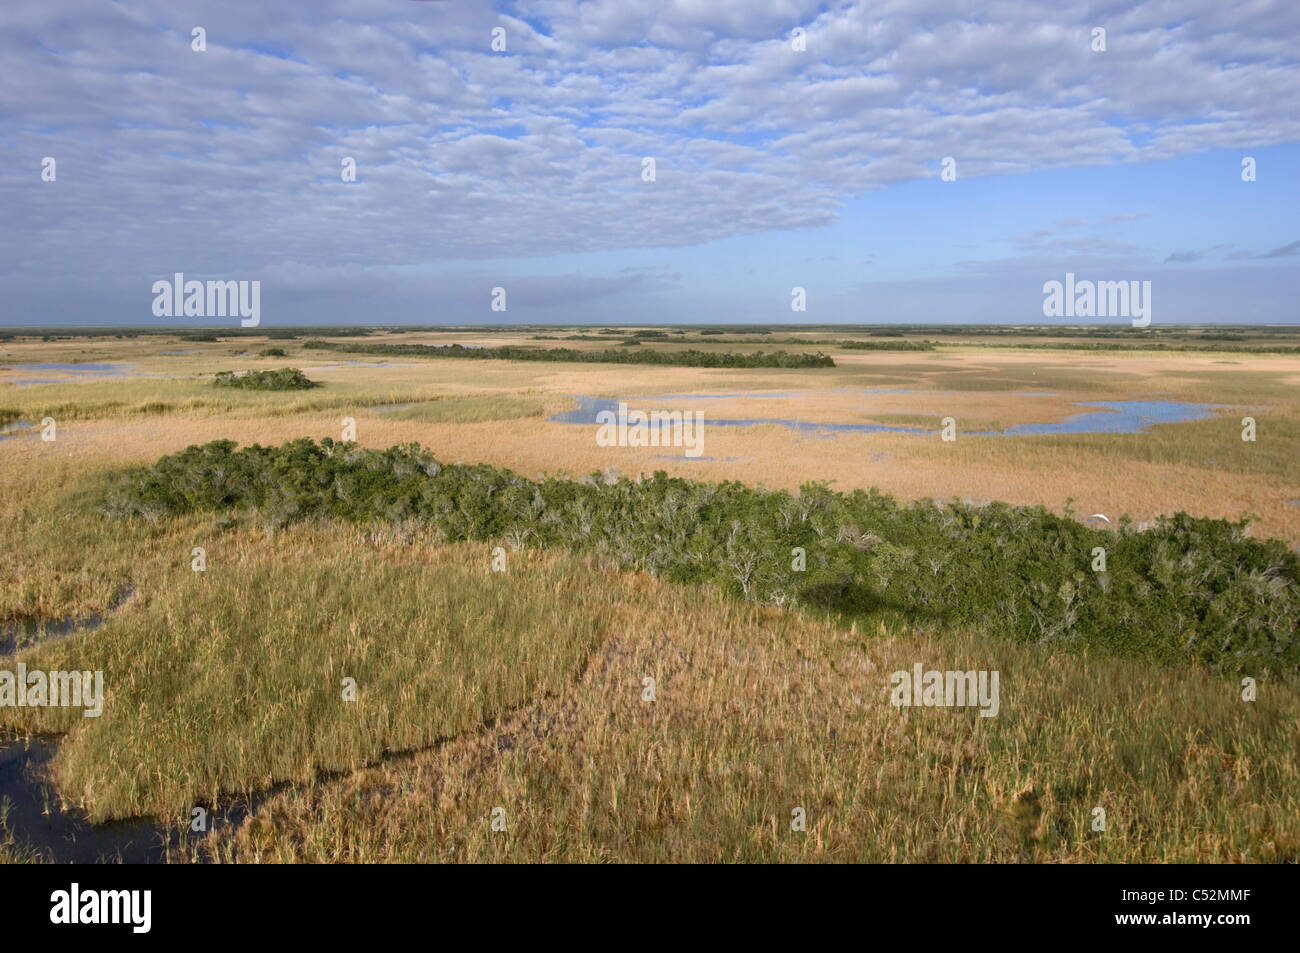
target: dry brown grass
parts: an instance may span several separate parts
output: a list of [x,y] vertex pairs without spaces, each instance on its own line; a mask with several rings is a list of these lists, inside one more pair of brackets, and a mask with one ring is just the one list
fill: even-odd
[[[933,353],[837,352],[840,367],[816,371],[746,370],[401,359],[378,367],[383,359],[360,355],[365,367],[336,366],[350,355],[303,351],[297,343],[253,340],[204,345],[132,341],[8,343],[7,360],[134,360],[143,369],[188,379],[102,382],[22,388],[0,385],[0,407],[35,401],[69,408],[57,448],[30,440],[0,441],[0,453],[21,466],[39,466],[53,454],[98,462],[145,462],[193,443],[220,438],[272,444],[296,436],[340,436],[343,416],[358,420],[357,441],[375,447],[417,440],[443,459],[487,462],[533,476],[548,473],[586,474],[613,466],[628,474],[662,469],[681,476],[792,488],[810,480],[830,481],[839,489],[876,486],[902,499],[957,497],[1043,504],[1059,512],[1071,497],[1077,511],[1145,519],[1177,511],[1234,519],[1247,510],[1263,518],[1253,533],[1300,541],[1300,470],[1290,464],[1300,413],[1300,359],[1281,355],[1107,352],[1095,353],[947,348]],[[715,459],[695,462],[672,450],[598,447],[591,428],[551,423],[543,416],[481,422],[402,419],[366,410],[376,404],[476,395],[520,398],[558,412],[573,394],[634,395],[787,392],[804,393],[800,398],[678,402],[716,417],[773,417],[848,423],[914,423],[953,415],[962,431],[1060,419],[1080,411],[1075,401],[1150,399],[1182,400],[1224,405],[1211,422],[1166,425],[1139,436],[964,438],[947,445],[935,437],[880,433],[812,440],[786,428],[706,429],[704,454]],[[327,387],[302,395],[213,396],[195,374],[243,365],[225,355],[269,343],[286,346],[291,357],[257,365],[294,364]],[[527,334],[464,334],[393,335],[406,343],[527,343]],[[1255,415],[1261,431],[1255,445],[1240,441],[1240,418]],[[863,394],[862,388],[912,388],[921,394]],[[76,420],[77,404],[117,405]],[[159,349],[198,348],[201,354],[160,357]],[[150,402],[170,404],[171,412],[143,413]],[[1055,397],[1024,397],[1026,392],[1055,392]]]
[[[639,577],[634,596],[612,617],[614,633],[571,690],[417,756],[274,797],[245,825],[217,830],[196,856],[249,861],[864,862],[1182,862],[1299,860],[1300,700],[1283,690],[1249,706],[1236,699],[1234,685],[1191,672],[979,642],[957,633],[926,637],[848,629],[784,613],[719,601],[710,594]],[[979,718],[973,710],[895,709],[887,701],[889,674],[919,661],[929,668],[993,668],[1001,671],[1003,708],[997,718]],[[806,833],[790,828],[796,806],[807,812]],[[1096,806],[1106,810],[1107,830],[1091,829]],[[642,700],[645,677],[656,679],[656,701]],[[491,830],[496,808],[504,809],[505,832]]]
[[[450,712],[447,739],[418,754],[275,795],[248,825],[218,830],[198,855],[251,860],[570,860],[1241,861],[1300,860],[1300,702],[1285,683],[1270,684],[1255,704],[1240,703],[1235,684],[1194,671],[975,640],[964,632],[857,631],[819,619],[738,604],[643,576],[607,575],[598,564],[520,558],[537,612],[512,624],[579,634],[551,657],[521,630],[511,637],[553,662],[535,682],[500,682],[481,711],[466,709],[464,692],[373,709],[400,747],[430,741],[425,722]],[[1282,356],[953,351],[937,354],[851,353],[832,371],[750,371],[429,361],[313,372],[294,342],[270,342],[291,351],[285,361],[328,383],[319,396],[212,398],[202,378],[17,387],[0,382],[0,407],[68,406],[57,440],[0,439],[0,618],[55,618],[103,610],[128,581],[138,596],[96,643],[72,640],[40,657],[71,662],[96,654],[124,680],[133,660],[162,667],[171,653],[207,658],[189,691],[206,712],[232,671],[209,654],[228,643],[245,661],[272,654],[268,675],[287,674],[297,625],[321,622],[311,648],[360,646],[351,629],[288,603],[267,619],[265,640],[237,575],[204,605],[232,623],[228,642],[204,635],[188,594],[188,547],[216,528],[202,521],[108,533],[83,510],[95,473],[217,438],[272,444],[303,435],[339,437],[343,415],[356,417],[358,441],[373,448],[418,440],[444,461],[489,462],[531,475],[621,468],[789,487],[820,478],[844,489],[876,485],[903,498],[956,496],[1030,503],[1142,518],[1178,509],[1228,517],[1250,508],[1266,519],[1259,531],[1300,541],[1300,486],[1268,444],[1297,419],[1296,360]],[[889,396],[879,407],[980,420],[1060,419],[1070,400],[1154,397],[1235,404],[1212,425],[1174,425],[1133,440],[936,439],[880,434],[812,440],[780,427],[706,431],[705,452],[716,462],[658,458],[665,450],[596,447],[591,430],[529,417],[474,422],[405,420],[366,411],[374,403],[472,395],[564,403],[568,395],[813,391],[798,415],[759,404],[755,416],[870,414],[833,389],[884,386],[939,390],[917,405]],[[281,707],[262,740],[249,741],[249,720],[232,709],[210,724],[221,745],[166,751],[149,745],[150,719],[125,714],[102,727],[104,746],[79,727],[59,768],[66,796],[106,816],[144,807],[170,811],[199,789],[252,790],[278,777],[310,777],[312,763],[348,769],[384,746],[321,722],[330,745],[317,745]],[[355,603],[358,633],[391,632],[418,599],[365,594],[391,558],[435,598],[456,596],[470,620],[491,582],[468,571],[436,572],[461,550],[392,553],[392,541],[358,542],[355,531],[316,527],[277,538],[239,529],[221,539],[243,571],[267,575],[291,594],[329,583],[333,606]],[[894,710],[887,702],[889,672],[924,667],[1000,670],[1003,700],[998,718],[941,709]],[[8,360],[128,360],[183,376],[242,366],[228,353],[269,343],[170,344],[206,353],[160,358],[139,341],[3,345]],[[1240,405],[1260,408],[1261,446],[1240,444]],[[391,643],[410,664],[425,645],[419,632]],[[160,705],[143,680],[117,698]],[[591,598],[547,600],[548,587],[575,586]],[[1016,390],[1060,390],[1062,399],[1004,397]],[[790,811],[806,808],[808,831],[790,830]],[[657,701],[640,700],[645,676],[657,679]],[[506,832],[490,830],[492,808],[505,808]],[[1107,832],[1090,828],[1096,806],[1107,810]],[[275,760],[278,739],[304,758]],[[297,540],[299,561],[285,565],[286,540]],[[255,697],[275,698],[271,684],[248,685]],[[349,565],[363,570],[352,584],[337,581]],[[29,859],[2,841],[0,859]],[[147,622],[176,641],[149,641]],[[152,400],[172,404],[163,413],[140,410]],[[470,647],[488,652],[492,634]]]

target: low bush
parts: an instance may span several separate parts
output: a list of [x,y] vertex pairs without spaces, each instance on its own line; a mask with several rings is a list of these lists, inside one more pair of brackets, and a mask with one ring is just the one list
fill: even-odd
[[197,511],[236,512],[272,527],[318,518],[424,522],[446,541],[489,540],[592,554],[677,581],[711,583],[744,599],[857,614],[896,613],[924,627],[955,626],[1023,642],[1089,647],[1166,662],[1193,661],[1220,671],[1259,675],[1300,670],[1300,558],[1282,541],[1250,538],[1247,519],[1236,522],[1177,514],[1139,532],[1123,517],[1114,531],[1094,529],[1040,507],[921,502],[904,505],[875,490],[840,493],[813,482],[792,493],[672,478],[660,471],[644,481],[546,478],[537,482],[488,465],[444,466],[414,443],[379,451],[303,438],[274,448],[217,441],[162,458],[154,466],[122,472],[104,494],[103,513],[154,519]]
[[303,390],[320,386],[319,382],[310,380],[298,368],[282,368],[277,370],[251,371],[240,373],[229,371],[217,372],[214,381],[214,386],[271,391]]

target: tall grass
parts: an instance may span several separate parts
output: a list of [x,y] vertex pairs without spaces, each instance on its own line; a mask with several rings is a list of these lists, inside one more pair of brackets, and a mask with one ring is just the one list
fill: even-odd
[[[249,861],[468,862],[1259,862],[1300,861],[1300,699],[1287,690],[1268,690],[1254,704],[1239,701],[1234,685],[1194,671],[979,639],[955,630],[924,638],[895,630],[864,631],[719,598],[713,593],[641,577],[623,622],[569,693],[530,704],[487,728],[415,756],[272,798],[248,824],[220,832],[198,848],[198,855]],[[1003,698],[999,716],[985,720],[971,710],[895,709],[887,701],[889,674],[919,661],[927,667],[1000,669]],[[807,831],[790,829],[795,807],[806,811]],[[646,677],[656,679],[656,699],[642,700]],[[495,809],[504,811],[505,831],[491,830]],[[1105,810],[1105,831],[1093,830],[1097,807]]]
[[[493,573],[486,547],[431,548],[383,530],[373,536],[297,527],[269,544],[253,535],[210,541],[207,572],[193,572],[185,563],[154,581],[149,596],[130,603],[95,633],[30,649],[22,657],[30,669],[103,671],[107,696],[102,717],[86,718],[82,708],[0,708],[0,725],[13,732],[69,733],[55,761],[55,778],[63,797],[97,820],[126,815],[187,813],[190,805],[324,772],[353,770],[390,752],[420,748],[475,728],[510,709],[568,686],[606,633],[604,579],[573,572],[565,562],[517,554],[510,573]],[[355,679],[356,699],[345,700],[345,678]]]

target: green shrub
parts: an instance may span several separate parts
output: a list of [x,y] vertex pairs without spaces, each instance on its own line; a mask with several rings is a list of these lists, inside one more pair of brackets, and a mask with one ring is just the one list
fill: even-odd
[[[273,527],[311,518],[430,523],[445,540],[497,540],[589,553],[678,581],[709,583],[744,599],[859,614],[895,614],[926,626],[963,626],[984,635],[1033,643],[1088,647],[1165,662],[1192,661],[1223,671],[1262,674],[1300,671],[1300,559],[1283,541],[1247,537],[1248,524],[1177,514],[1139,532],[1122,518],[1115,531],[1094,529],[1036,506],[900,503],[876,490],[837,493],[822,484],[806,484],[797,494],[671,478],[661,471],[645,481],[529,479],[487,465],[443,466],[414,443],[382,451],[302,438],[274,448],[217,441],[162,458],[153,466],[122,472],[104,494],[103,511],[114,516],[142,515],[151,519],[197,511],[237,512]],[[1092,572],[1095,547],[1106,549],[1106,572]],[[794,568],[796,549],[804,550],[805,568]]]
[[277,370],[251,371],[240,373],[229,371],[217,372],[214,381],[215,386],[260,390],[279,391],[308,389],[320,386],[318,382],[310,380],[298,368],[282,368]]

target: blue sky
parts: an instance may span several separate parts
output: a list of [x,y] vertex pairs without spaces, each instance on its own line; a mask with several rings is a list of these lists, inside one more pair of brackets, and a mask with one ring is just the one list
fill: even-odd
[[[740,3],[727,0],[537,0],[500,4],[390,0],[327,0],[272,10],[262,4],[144,0],[55,2],[0,7],[0,325],[153,323],[151,284],[180,270],[188,277],[262,281],[262,323],[1042,322],[1043,283],[1065,277],[1152,281],[1152,322],[1296,322],[1300,313],[1300,4],[1184,1],[1173,16],[1167,3],[987,2],[978,18],[959,0]],[[506,287],[508,311],[490,311],[492,287]],[[806,288],[807,312],[790,310],[792,287]],[[341,180],[341,158],[356,159],[357,182]],[[1241,181],[1242,157],[1255,158],[1256,181]],[[956,159],[956,181],[939,178],[943,157]],[[56,181],[41,181],[44,157],[57,160]],[[656,159],[655,181],[641,178],[645,156]],[[206,50],[193,50],[193,27],[206,30]],[[506,51],[491,49],[493,29],[505,30]],[[1106,28],[1106,51],[1092,49],[1097,26]],[[160,323],[221,324],[189,317]]]

